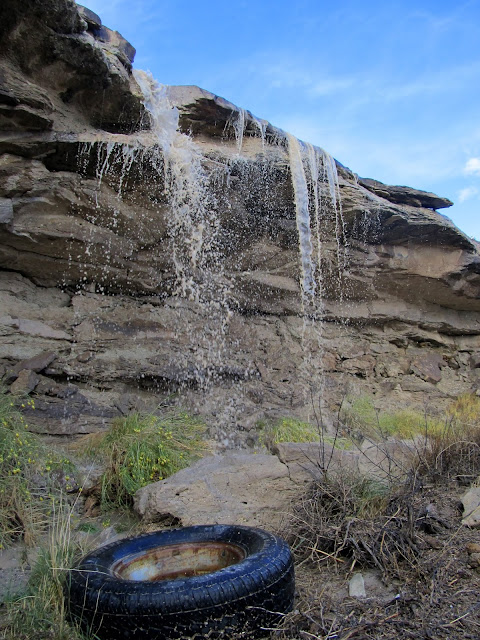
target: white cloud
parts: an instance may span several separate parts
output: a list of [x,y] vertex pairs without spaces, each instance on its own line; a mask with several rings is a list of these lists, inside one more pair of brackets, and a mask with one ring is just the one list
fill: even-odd
[[319,80],[312,86],[310,90],[313,95],[320,96],[324,96],[339,92],[352,87],[356,84],[356,80],[352,77],[341,77],[333,78],[326,77]]
[[458,194],[458,199],[459,203],[465,202],[466,200],[470,199],[475,196],[479,193],[479,189],[476,187],[471,186],[461,189]]
[[464,168],[464,172],[468,174],[475,174],[480,175],[480,158],[476,157],[471,157],[467,162]]

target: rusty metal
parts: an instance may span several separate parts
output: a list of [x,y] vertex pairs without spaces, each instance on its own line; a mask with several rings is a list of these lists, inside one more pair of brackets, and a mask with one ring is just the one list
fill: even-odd
[[228,543],[206,541],[161,546],[139,553],[124,557],[111,567],[114,576],[124,580],[143,581],[149,581],[172,580],[180,578],[191,577],[211,573],[240,562],[246,557],[245,551],[239,546]]

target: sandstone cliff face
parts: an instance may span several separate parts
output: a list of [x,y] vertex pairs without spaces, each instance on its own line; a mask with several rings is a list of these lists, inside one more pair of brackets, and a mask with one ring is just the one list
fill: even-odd
[[[207,220],[194,228],[215,227],[216,236],[207,256],[192,258],[193,234],[172,220],[189,201],[172,194],[172,174],[131,70],[134,50],[119,34],[104,28],[99,17],[69,0],[5,0],[0,12],[0,371],[13,391],[35,392],[37,409],[28,421],[40,432],[55,434],[83,433],[103,428],[111,418],[135,407],[153,407],[166,398],[207,414],[219,440],[227,444],[252,440],[257,419],[291,414],[310,419],[320,399],[327,421],[347,393],[371,393],[379,407],[432,404],[441,409],[457,393],[480,390],[480,247],[434,209],[452,204],[436,195],[404,187],[393,187],[358,177],[337,162],[342,211],[325,208],[319,225],[321,297],[314,314],[302,302],[298,228],[287,135],[226,101],[196,87],[169,87],[168,100],[178,108],[180,129],[193,137],[205,178]],[[198,282],[197,295],[179,285],[179,268],[183,279]]]

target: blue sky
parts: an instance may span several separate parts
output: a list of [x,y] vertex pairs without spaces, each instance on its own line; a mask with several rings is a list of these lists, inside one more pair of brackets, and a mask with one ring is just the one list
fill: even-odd
[[219,95],[307,141],[322,147],[360,176],[431,191],[451,199],[455,207],[441,210],[465,233],[480,240],[480,0],[375,0],[328,2],[321,0],[217,0],[202,2],[194,0],[85,0],[86,6],[99,14],[105,25],[120,32],[138,49],[134,66],[149,71],[163,84],[194,84]]

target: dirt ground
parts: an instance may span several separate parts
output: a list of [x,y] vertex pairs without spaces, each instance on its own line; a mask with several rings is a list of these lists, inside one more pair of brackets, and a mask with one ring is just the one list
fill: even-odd
[[[322,562],[318,554],[297,564],[297,579],[298,597],[295,611],[286,617],[282,634],[284,639],[355,640],[444,640],[478,640],[480,636],[480,557],[473,555],[480,550],[480,530],[467,528],[461,524],[462,510],[460,499],[466,488],[451,485],[426,487],[416,497],[412,508],[415,513],[414,550],[392,566],[379,562],[380,567],[360,565],[350,558],[339,555],[334,559],[326,554]],[[349,592],[349,581],[358,571],[363,575],[365,586],[365,597],[350,597]]]
[[[480,640],[480,554],[480,530],[467,528],[461,524],[462,514],[461,496],[465,493],[465,487],[451,484],[422,487],[408,507],[413,525],[413,542],[403,557],[401,545],[393,563],[387,554],[377,562],[361,562],[348,553],[334,553],[316,548],[314,554],[305,556],[305,548],[296,550],[296,572],[297,596],[294,611],[286,616],[281,630],[272,631],[272,638],[279,640],[444,640]],[[25,584],[35,557],[35,550],[27,551],[19,545],[0,554],[0,596],[6,596]],[[365,597],[354,597],[349,594],[349,584],[353,574],[362,575],[365,587]],[[110,526],[98,535],[97,546],[117,536],[114,526]],[[89,522],[102,529],[101,519],[89,518]],[[372,555],[363,551],[363,555],[372,558],[376,552],[372,546]],[[351,521],[351,530],[359,523]],[[338,536],[344,535],[344,528],[338,531]],[[363,541],[368,548],[371,538]],[[379,549],[382,554],[382,539]]]

